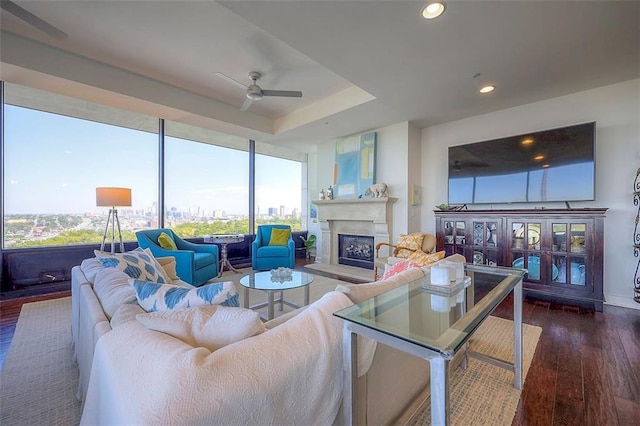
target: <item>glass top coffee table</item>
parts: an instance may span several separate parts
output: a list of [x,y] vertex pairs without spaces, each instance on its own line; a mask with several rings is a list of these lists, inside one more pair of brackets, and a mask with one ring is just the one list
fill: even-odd
[[[314,281],[314,276],[305,272],[293,271],[290,278],[282,279],[273,277],[270,271],[254,272],[244,276],[240,279],[240,283],[244,288],[244,297],[243,308],[259,309],[268,306],[268,312],[267,320],[274,319],[274,305],[276,302],[280,304],[280,311],[283,311],[283,304],[296,308],[309,304],[309,285]],[[303,305],[298,305],[284,299],[283,291],[303,287],[304,289],[304,301]],[[266,291],[268,300],[266,303],[262,303],[251,306],[249,304],[249,289],[256,289]],[[274,296],[276,292],[281,292],[277,300]]]
[[[447,287],[433,286],[429,275],[334,313],[338,317],[343,319],[344,383],[344,416],[343,423],[348,425],[357,423],[357,335],[361,335],[429,361],[430,366],[431,410],[431,425],[449,425],[449,363],[458,351],[465,351],[461,366],[466,369],[466,354],[514,372],[514,388],[522,389],[522,280],[526,270],[466,264],[465,269],[465,280]],[[514,317],[514,358],[512,363],[467,350],[467,341],[487,316],[513,291]],[[479,300],[474,301],[474,284],[491,289]],[[416,327],[413,323],[433,325]]]

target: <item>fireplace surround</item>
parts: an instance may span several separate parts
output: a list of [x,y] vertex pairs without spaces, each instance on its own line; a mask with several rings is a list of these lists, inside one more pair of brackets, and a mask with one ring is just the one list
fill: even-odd
[[318,200],[313,202],[318,208],[318,215],[321,231],[321,243],[316,263],[336,265],[341,264],[339,257],[339,235],[353,235],[373,237],[373,249],[380,242],[389,243],[392,230],[392,207],[397,198],[386,197],[382,198],[352,199]]

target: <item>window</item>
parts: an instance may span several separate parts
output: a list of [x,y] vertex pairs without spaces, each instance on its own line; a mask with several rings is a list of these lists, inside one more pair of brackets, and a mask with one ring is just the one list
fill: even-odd
[[165,226],[171,228],[183,238],[202,237],[209,234],[249,233],[249,164],[248,141],[244,139],[237,139],[227,135],[175,123],[166,123],[166,134],[186,136],[191,140],[170,136],[165,137]]
[[[96,206],[95,188],[112,186],[132,188],[132,206],[118,209],[123,240],[135,241],[136,230],[159,227],[160,218],[180,236],[190,238],[222,233],[249,233],[251,223],[289,223],[294,230],[306,229],[306,209],[301,200],[306,200],[306,154],[264,143],[256,143],[256,212],[249,212],[249,141],[244,138],[174,122],[165,123],[164,166],[160,171],[158,132],[159,119],[5,82],[4,129],[4,185],[2,189],[3,213],[3,248],[13,248],[101,243],[109,209]],[[158,192],[163,189],[163,206],[159,205]],[[159,184],[158,176],[163,176],[163,187]]]
[[302,230],[302,201],[302,185],[303,177],[302,162],[260,154],[256,154],[255,194],[256,202],[256,226],[266,223],[278,223],[289,224],[293,230]]
[[111,120],[118,115],[125,115],[131,120],[148,124],[149,117],[140,116],[112,109],[14,85],[6,85],[7,103],[4,107],[4,184],[3,197],[4,223],[3,248],[69,245],[101,242],[107,219],[108,209],[96,206],[95,187],[118,186],[132,188],[132,206],[118,211],[124,241],[135,241],[134,231],[158,225],[152,216],[152,207],[157,201],[157,135],[147,132],[10,104],[12,97],[33,107],[58,109],[62,114],[71,111],[96,118],[102,114]]

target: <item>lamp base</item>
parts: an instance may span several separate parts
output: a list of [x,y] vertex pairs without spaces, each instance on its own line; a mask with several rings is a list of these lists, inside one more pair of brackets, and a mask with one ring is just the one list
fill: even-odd
[[110,222],[111,224],[111,253],[115,253],[115,227],[117,223],[117,230],[119,238],[120,247],[120,251],[124,254],[124,245],[121,233],[121,230],[117,210],[115,207],[109,210],[108,219],[106,224],[101,246],[99,251],[104,251],[105,243],[107,236]]

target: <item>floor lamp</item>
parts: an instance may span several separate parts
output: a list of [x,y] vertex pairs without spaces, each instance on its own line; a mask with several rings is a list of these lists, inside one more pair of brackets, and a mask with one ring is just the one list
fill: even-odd
[[100,207],[110,207],[109,213],[101,245],[100,250],[104,251],[105,244],[110,222],[111,224],[111,253],[115,253],[115,231],[116,223],[120,244],[120,248],[121,252],[124,252],[124,246],[122,238],[120,225],[116,206],[121,207],[126,207],[131,206],[131,189],[127,188],[109,187],[100,187],[96,189],[96,204]]

